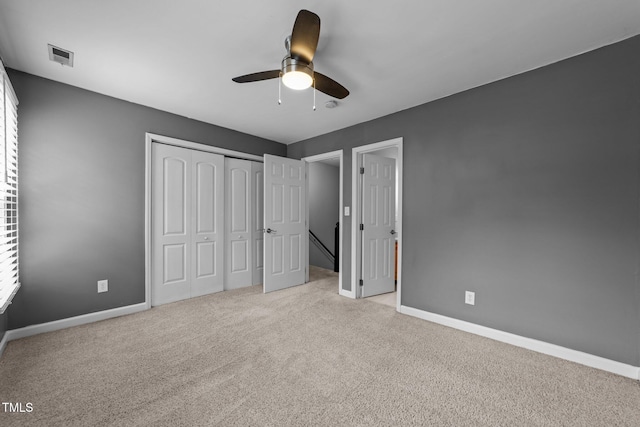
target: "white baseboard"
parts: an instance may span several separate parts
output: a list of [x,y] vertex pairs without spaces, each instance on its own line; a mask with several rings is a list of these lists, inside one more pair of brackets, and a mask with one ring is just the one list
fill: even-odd
[[7,345],[9,340],[6,331],[5,334],[3,336],[2,340],[0,340],[0,357],[1,357]]
[[613,373],[636,380],[640,380],[640,367],[630,365],[601,357],[545,342],[486,327],[472,323],[449,317],[405,306],[400,306],[401,313],[485,337],[562,359]]
[[140,303],[132,305],[96,312],[68,318],[6,331],[5,335],[0,343],[0,357],[6,345],[10,341],[35,335],[81,325],[100,321],[121,316],[135,313],[143,311],[149,308],[146,303]]

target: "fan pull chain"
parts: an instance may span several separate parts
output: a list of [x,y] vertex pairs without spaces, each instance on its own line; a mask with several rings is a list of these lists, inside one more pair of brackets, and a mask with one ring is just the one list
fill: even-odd
[[279,83],[278,90],[278,105],[281,105],[281,78],[282,77],[278,78]]
[[313,80],[313,111],[316,111],[316,94],[315,81],[315,77]]

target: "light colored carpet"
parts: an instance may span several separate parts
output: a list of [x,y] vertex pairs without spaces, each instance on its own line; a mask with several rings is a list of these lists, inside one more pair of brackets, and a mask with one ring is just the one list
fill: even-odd
[[397,292],[390,292],[392,293],[387,293],[366,298],[366,300],[393,307],[395,308],[397,304]]
[[36,425],[41,426],[133,426],[142,425],[193,426],[363,426],[367,425],[542,426],[587,426],[640,425],[640,387],[638,382],[396,313],[391,307],[362,300],[351,300],[337,295],[337,276],[330,271],[313,269],[313,283],[265,295],[255,286],[170,304],[141,313],[9,342],[0,363],[0,399],[4,402],[33,402],[32,413],[3,413],[0,407],[0,426]]

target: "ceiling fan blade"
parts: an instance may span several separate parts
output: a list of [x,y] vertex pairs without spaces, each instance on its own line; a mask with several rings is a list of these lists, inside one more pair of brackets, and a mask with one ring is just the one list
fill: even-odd
[[308,63],[312,62],[317,47],[320,30],[320,20],[319,16],[312,12],[303,9],[299,12],[295,21],[291,36],[290,54],[293,58],[302,60]]
[[349,91],[343,86],[337,82],[330,78],[318,72],[314,72],[315,86],[316,89],[332,97],[339,99],[343,99],[349,95]]
[[234,82],[241,83],[254,82],[259,81],[276,78],[280,77],[280,70],[271,70],[269,71],[263,71],[236,77],[232,79]]

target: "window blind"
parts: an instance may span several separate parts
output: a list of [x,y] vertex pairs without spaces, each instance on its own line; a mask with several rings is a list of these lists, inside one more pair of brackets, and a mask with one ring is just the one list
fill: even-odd
[[18,141],[17,108],[18,102],[3,65],[0,60],[0,315],[5,311],[19,287],[18,260]]

